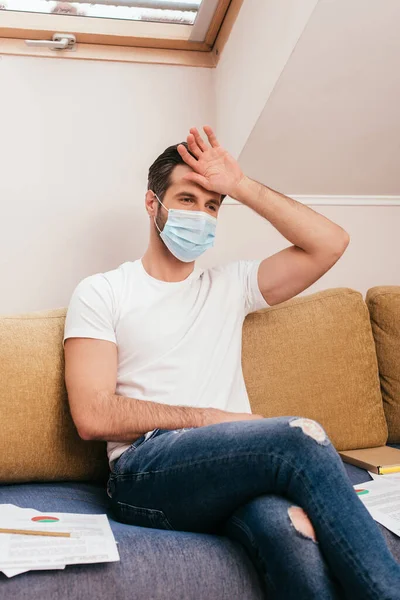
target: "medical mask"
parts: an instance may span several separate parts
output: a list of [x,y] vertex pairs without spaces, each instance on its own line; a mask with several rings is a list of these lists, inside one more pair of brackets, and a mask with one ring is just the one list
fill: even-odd
[[184,262],[191,262],[195,260],[208,249],[214,245],[215,235],[217,220],[216,218],[202,211],[167,209],[155,193],[158,202],[168,211],[168,218],[161,232],[154,217],[154,221],[162,240],[173,255],[180,260]]

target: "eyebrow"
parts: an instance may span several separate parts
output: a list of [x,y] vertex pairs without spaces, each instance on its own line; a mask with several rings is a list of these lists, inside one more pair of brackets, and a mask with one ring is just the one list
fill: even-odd
[[[195,194],[188,192],[180,192],[176,194],[176,197],[182,196],[189,197],[196,199],[197,199],[197,196]],[[211,199],[207,201],[215,204],[219,207],[221,203],[214,199]]]

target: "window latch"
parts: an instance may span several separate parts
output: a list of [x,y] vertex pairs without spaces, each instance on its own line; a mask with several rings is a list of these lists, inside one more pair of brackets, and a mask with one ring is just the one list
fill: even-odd
[[71,34],[57,33],[53,35],[53,40],[25,40],[25,43],[29,46],[44,47],[49,49],[58,50],[75,50],[76,39],[75,35]]

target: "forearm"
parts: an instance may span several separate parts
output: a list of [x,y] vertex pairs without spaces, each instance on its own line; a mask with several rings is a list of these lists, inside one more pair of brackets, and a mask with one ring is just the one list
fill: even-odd
[[114,395],[100,398],[92,408],[91,415],[91,430],[85,439],[96,440],[103,440],[119,442],[130,441],[155,428],[168,429],[173,429],[189,427],[200,427],[203,423],[204,408],[171,405],[148,401],[140,400],[118,395]]
[[284,237],[295,245],[310,253],[319,252],[323,249],[334,250],[348,237],[347,232],[341,227],[309,207],[263,185],[245,176],[235,191],[234,198],[254,210],[269,221]]

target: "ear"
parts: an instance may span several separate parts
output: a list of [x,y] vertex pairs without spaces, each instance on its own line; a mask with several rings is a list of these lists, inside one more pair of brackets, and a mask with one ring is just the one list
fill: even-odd
[[147,190],[145,197],[145,203],[146,209],[148,213],[151,218],[155,216],[157,213],[157,206],[158,202],[156,197],[153,191],[151,190]]

